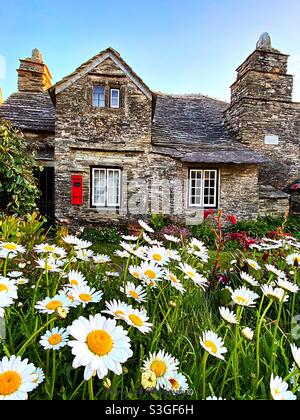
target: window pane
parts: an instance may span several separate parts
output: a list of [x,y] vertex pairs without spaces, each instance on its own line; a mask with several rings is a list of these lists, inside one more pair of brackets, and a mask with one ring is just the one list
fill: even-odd
[[205,181],[204,198],[204,206],[209,207],[213,207],[217,205],[217,175],[216,171],[212,170],[205,170]]
[[105,107],[105,90],[104,86],[94,86],[93,91],[93,105],[94,107],[98,107],[100,108]]
[[108,206],[119,206],[120,204],[120,171],[118,170],[108,170],[107,189],[107,202]]
[[106,185],[106,170],[102,169],[94,169],[93,172],[93,205],[96,205],[105,206]]
[[190,173],[190,189],[189,193],[190,197],[190,205],[196,207],[196,206],[200,207],[201,206],[202,196],[202,171],[200,170],[191,170]]
[[111,107],[114,108],[119,108],[120,106],[120,90],[118,89],[111,89]]

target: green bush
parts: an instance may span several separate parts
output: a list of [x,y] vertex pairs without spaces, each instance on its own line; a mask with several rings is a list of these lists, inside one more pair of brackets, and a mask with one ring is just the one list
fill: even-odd
[[105,226],[98,229],[94,228],[85,228],[81,236],[82,239],[85,240],[92,242],[95,245],[106,242],[107,243],[114,244],[119,243],[119,242],[121,238],[121,234],[116,227],[110,226]]
[[166,227],[167,226],[169,221],[167,219],[164,215],[160,213],[161,214],[152,214],[151,217],[150,223],[152,227],[155,231],[158,231]]
[[210,228],[209,223],[208,223],[204,221],[202,224],[193,226],[190,229],[193,237],[204,242],[207,246],[211,247],[215,245],[215,238]]

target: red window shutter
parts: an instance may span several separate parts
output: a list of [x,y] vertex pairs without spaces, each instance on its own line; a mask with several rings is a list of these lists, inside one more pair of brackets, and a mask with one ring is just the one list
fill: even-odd
[[83,176],[81,175],[72,175],[72,179],[71,196],[71,204],[74,205],[83,205]]

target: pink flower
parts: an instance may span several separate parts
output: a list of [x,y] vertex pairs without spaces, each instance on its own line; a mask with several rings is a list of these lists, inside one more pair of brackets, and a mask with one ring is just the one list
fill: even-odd
[[231,224],[236,225],[237,223],[237,217],[233,215],[227,215],[226,220],[230,222]]
[[300,189],[300,184],[298,183],[294,184],[290,187],[290,189],[295,191]]

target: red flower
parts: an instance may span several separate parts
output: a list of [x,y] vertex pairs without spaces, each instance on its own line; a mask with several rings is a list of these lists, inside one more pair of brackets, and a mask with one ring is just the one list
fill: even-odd
[[237,223],[237,217],[233,215],[227,215],[226,220],[230,222],[231,224],[236,225]]
[[300,188],[300,184],[298,183],[294,184],[289,188],[292,190],[299,190]]
[[207,209],[209,210],[205,210],[204,213],[204,220],[206,220],[210,215],[214,214],[214,210],[212,209]]

